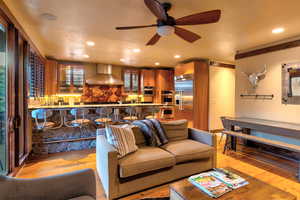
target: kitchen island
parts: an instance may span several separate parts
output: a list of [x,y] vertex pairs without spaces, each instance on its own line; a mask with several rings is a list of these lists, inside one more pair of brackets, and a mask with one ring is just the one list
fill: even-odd
[[117,108],[136,107],[159,107],[164,106],[164,104],[148,103],[135,103],[129,104],[113,103],[110,103],[106,104],[87,104],[69,105],[40,105],[34,106],[36,105],[29,105],[28,108],[29,110],[40,109],[52,109],[59,110],[63,109],[82,108],[87,108],[89,109],[106,107]]
[[[125,104],[109,103],[107,104],[92,104],[70,105],[30,105],[28,108],[28,121],[30,122],[32,143],[30,144],[32,148],[33,156],[39,156],[45,154],[87,149],[95,148],[96,144],[96,135],[105,133],[103,127],[96,126],[94,122],[96,118],[102,117],[95,110],[99,108],[112,108],[113,111],[118,110],[119,120],[114,119],[114,114],[111,113],[113,123],[123,123],[122,117],[128,115],[124,112],[128,108],[140,108],[139,113],[141,118],[147,114],[145,111],[154,108],[162,108],[166,105],[153,103],[141,103]],[[42,129],[38,129],[36,125],[36,120],[32,116],[32,112],[38,109],[43,109],[51,112],[51,116],[47,117],[47,122],[54,122],[56,128],[48,129],[46,128]],[[68,125],[70,121],[74,120],[76,118],[70,112],[73,108],[88,110],[88,114],[83,117],[90,122],[81,127],[72,127]],[[40,119],[39,122],[43,123],[45,119]],[[82,116],[78,116],[78,118],[82,118]]]

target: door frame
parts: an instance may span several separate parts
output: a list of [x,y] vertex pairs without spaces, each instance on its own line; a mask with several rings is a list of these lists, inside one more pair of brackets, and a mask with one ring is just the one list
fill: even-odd
[[[28,145],[28,139],[29,133],[27,125],[28,125],[27,112],[27,93],[28,89],[27,82],[27,69],[29,62],[29,51],[31,47],[26,39],[23,35],[10,19],[10,16],[6,15],[7,10],[3,9],[3,5],[4,4],[0,3],[0,22],[6,25],[7,29],[7,95],[7,131],[6,135],[7,147],[7,174],[14,176],[18,171],[28,156],[30,149]],[[20,156],[19,153],[20,152],[19,145],[19,137],[20,131],[23,131],[24,139],[24,155]],[[18,93],[18,92],[22,86],[23,94],[20,99]],[[23,51],[23,59],[20,61],[19,54],[20,51]],[[23,44],[20,49],[19,40],[23,40]],[[19,77],[23,76],[23,83],[19,82]],[[23,122],[23,128],[19,128],[21,119]],[[23,104],[23,109],[18,109],[20,103]],[[23,70],[19,71],[19,67],[23,67]],[[23,64],[19,65],[19,62],[23,62]]]

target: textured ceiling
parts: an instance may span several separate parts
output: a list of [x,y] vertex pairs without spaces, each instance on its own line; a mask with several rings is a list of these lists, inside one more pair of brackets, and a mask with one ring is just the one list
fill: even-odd
[[[35,31],[41,41],[38,45],[45,55],[54,57],[59,59],[106,63],[121,64],[120,58],[126,58],[128,65],[143,66],[153,66],[156,61],[165,66],[174,66],[178,61],[173,56],[178,53],[182,56],[181,60],[195,57],[208,58],[230,62],[234,62],[234,55],[237,50],[245,49],[300,35],[300,14],[299,10],[300,0],[177,0],[167,0],[174,5],[169,14],[176,18],[204,11],[215,9],[222,9],[222,14],[220,22],[215,24],[192,26],[186,26],[186,28],[202,36],[201,39],[192,44],[188,43],[174,35],[163,38],[154,46],[146,47],[147,42],[155,33],[155,28],[140,29],[125,31],[117,31],[113,28],[117,26],[140,25],[151,24],[155,22],[155,18],[146,7],[142,0],[4,0],[25,26],[25,30]],[[58,17],[53,21],[44,19],[41,15],[43,13],[50,13]],[[286,32],[276,35],[272,34],[271,30],[277,27],[284,27]],[[93,47],[88,47],[85,43],[89,39],[97,44]],[[74,53],[88,54],[90,58],[74,55]],[[132,48],[141,48],[141,53],[132,52]]]

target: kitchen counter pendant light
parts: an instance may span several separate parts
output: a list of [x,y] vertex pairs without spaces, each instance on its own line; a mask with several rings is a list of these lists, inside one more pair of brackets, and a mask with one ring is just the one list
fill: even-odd
[[178,26],[192,25],[196,25],[214,23],[218,22],[221,16],[221,10],[213,10],[199,13],[176,19],[168,15],[168,11],[171,9],[172,5],[171,3],[161,3],[157,0],[144,0],[145,4],[152,13],[157,19],[157,24],[138,26],[116,27],[117,30],[129,30],[133,29],[153,27],[157,27],[157,33],[148,41],[147,45],[155,45],[161,37],[170,35],[174,33],[181,38],[186,41],[192,43],[200,39],[201,37],[195,33],[179,27]]

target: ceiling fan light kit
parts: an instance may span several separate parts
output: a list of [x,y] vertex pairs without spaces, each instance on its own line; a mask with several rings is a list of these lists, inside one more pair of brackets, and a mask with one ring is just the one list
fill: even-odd
[[161,36],[168,36],[174,33],[175,32],[175,28],[172,26],[164,25],[166,26],[158,26],[157,29],[157,34],[159,34]]
[[179,27],[177,26],[194,25],[214,23],[218,22],[221,16],[221,10],[213,10],[199,13],[176,19],[168,15],[168,12],[172,7],[171,3],[161,3],[157,0],[144,0],[145,4],[152,13],[152,14],[156,16],[157,20],[157,24],[138,26],[116,27],[117,30],[127,30],[140,28],[157,27],[157,33],[148,41],[147,45],[155,45],[161,37],[170,35],[174,33],[181,38],[186,41],[192,43],[200,39],[201,37],[195,33]]

